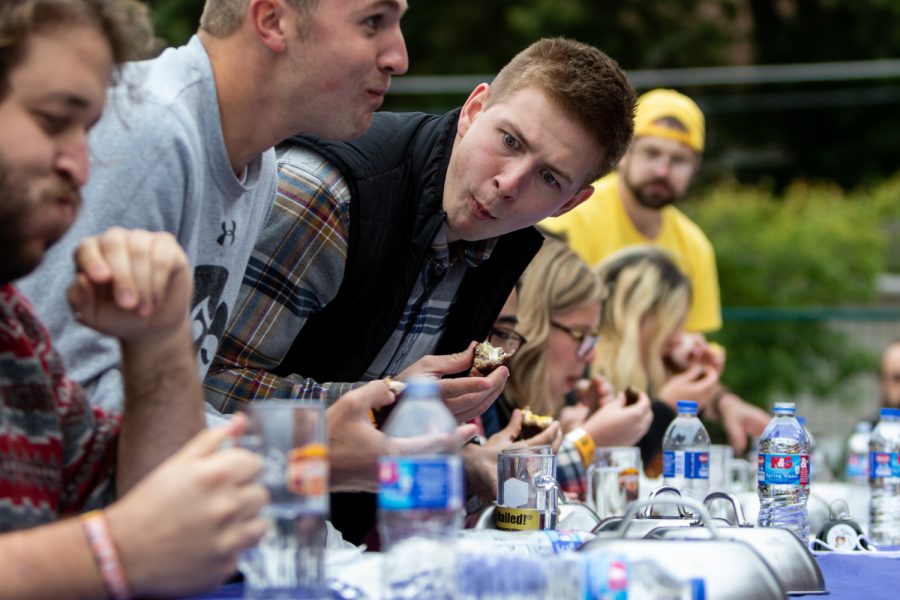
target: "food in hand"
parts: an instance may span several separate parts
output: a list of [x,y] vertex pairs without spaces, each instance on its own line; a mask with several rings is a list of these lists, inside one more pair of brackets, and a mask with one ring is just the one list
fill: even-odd
[[391,392],[398,396],[404,392],[406,385],[404,382],[392,379],[391,377],[386,377],[382,380]]
[[522,426],[519,435],[516,439],[528,439],[543,432],[553,423],[554,419],[552,416],[539,415],[531,411],[529,407],[525,407],[522,411]]
[[640,395],[638,391],[629,385],[624,391],[625,401],[624,405],[629,406],[633,405],[638,402]]
[[476,371],[485,376],[489,374],[498,367],[507,365],[512,356],[499,347],[495,347],[486,340],[476,346],[473,366]]

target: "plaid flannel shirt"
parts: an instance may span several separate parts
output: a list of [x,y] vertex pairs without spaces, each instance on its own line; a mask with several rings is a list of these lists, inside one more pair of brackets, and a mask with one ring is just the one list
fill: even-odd
[[[288,398],[311,382],[300,373],[281,378],[270,372],[280,365],[307,319],[335,299],[344,275],[349,237],[351,199],[349,189],[337,168],[315,153],[298,146],[283,151],[279,156],[277,193],[272,210],[251,257],[233,317],[205,381],[207,401],[221,412],[234,412],[241,404],[272,397]],[[448,314],[466,270],[489,258],[496,240],[448,245],[443,227],[434,241],[396,329],[367,370],[361,382],[319,382],[326,390],[329,404],[354,387],[373,379],[395,375],[436,348]]]
[[561,490],[568,495],[574,495],[583,500],[586,493],[586,470],[581,456],[574,443],[569,440],[564,440],[557,453],[557,480]]

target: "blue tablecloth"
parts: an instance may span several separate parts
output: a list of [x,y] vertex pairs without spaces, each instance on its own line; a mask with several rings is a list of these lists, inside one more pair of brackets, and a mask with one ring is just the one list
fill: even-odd
[[[823,597],[829,600],[875,600],[900,598],[900,555],[893,553],[881,556],[860,553],[817,554],[817,559],[823,574],[829,594]],[[218,588],[211,593],[192,597],[192,600],[219,600],[241,598],[243,588],[242,584],[230,584]],[[824,596],[792,596],[791,598],[820,598]]]
[[[817,554],[817,560],[822,571],[829,594],[827,598],[831,600],[858,600],[900,598],[900,557],[895,553],[880,556],[876,554],[862,553],[842,553],[826,554]],[[814,596],[798,596],[808,598]]]
[[191,600],[213,600],[242,598],[243,592],[243,584],[238,583],[221,586],[212,592],[206,594],[190,597]]

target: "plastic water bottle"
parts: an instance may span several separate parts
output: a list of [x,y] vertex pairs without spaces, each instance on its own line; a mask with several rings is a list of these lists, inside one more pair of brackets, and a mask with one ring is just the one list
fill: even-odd
[[845,471],[846,480],[850,482],[864,485],[868,483],[869,444],[872,426],[868,421],[861,421],[856,424],[854,433],[849,437],[847,448],[847,459]]
[[[590,600],[622,599],[633,600],[705,600],[705,583],[703,579],[680,578],[666,570],[657,562],[650,558],[633,559],[617,556],[612,552],[577,553],[573,556],[581,557],[584,564],[582,590],[581,594],[571,598]],[[552,557],[558,564],[566,560],[565,556]],[[567,570],[562,565],[554,571],[563,573]],[[551,594],[545,598],[557,598],[560,596]]]
[[789,530],[797,536],[804,545],[808,545],[809,529],[807,502],[809,491],[809,441],[805,431],[795,417],[795,404],[790,402],[780,402],[775,404],[773,411],[774,415],[760,438],[757,468],[758,495],[760,502],[758,521],[759,527],[781,527]]
[[458,445],[453,434],[457,423],[440,398],[438,382],[434,378],[418,377],[409,379],[401,400],[384,425],[384,432],[392,438],[379,461],[378,528],[385,556],[384,580],[384,599],[413,598],[431,598],[442,599],[455,597],[455,538],[462,525],[463,515],[462,469]]
[[705,582],[701,579],[677,578],[651,559],[631,560],[613,551],[571,552],[555,555],[539,556],[488,548],[461,555],[458,572],[460,583],[460,600],[633,600],[705,600]]
[[709,461],[710,439],[704,426],[697,416],[697,402],[682,400],[677,402],[677,416],[667,428],[663,441],[663,469],[664,483],[678,488],[682,495],[690,497],[702,502],[709,491]]
[[810,459],[809,466],[809,473],[810,481],[815,482],[827,482],[833,479],[832,474],[827,461],[812,433],[807,426],[807,420],[805,416],[799,415],[796,418],[805,432],[808,438]]
[[[680,579],[660,567],[658,563],[649,559],[632,562],[630,566],[631,574],[631,579],[628,586],[628,600],[705,600],[705,581],[699,578],[689,579]],[[598,600],[604,596],[597,596]]]
[[880,546],[900,546],[900,408],[882,408],[880,412],[880,421],[872,432],[870,440],[869,477],[871,495],[869,528],[871,541]]

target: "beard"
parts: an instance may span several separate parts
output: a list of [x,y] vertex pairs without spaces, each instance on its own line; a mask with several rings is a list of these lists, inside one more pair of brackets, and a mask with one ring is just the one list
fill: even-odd
[[0,265],[0,285],[4,285],[29,273],[37,265],[31,265],[32,260],[27,260],[22,251],[25,239],[22,230],[28,215],[29,202],[26,187],[23,182],[15,179],[9,166],[0,157],[0,256],[4,257]]
[[[626,174],[623,174],[623,180],[626,186],[635,198],[639,204],[647,208],[658,210],[672,204],[678,199],[675,191],[667,180],[663,179],[653,179],[644,183],[636,186]],[[653,186],[657,186],[664,189],[663,193],[655,192],[651,192],[647,189]]]
[[[39,265],[46,247],[41,248],[39,252],[34,252],[35,243],[28,236],[29,222],[38,207],[50,202],[55,202],[59,197],[76,193],[73,186],[61,182],[36,198],[30,194],[25,179],[16,176],[13,168],[0,155],[0,258],[0,285],[4,285],[27,275]],[[62,227],[57,236],[48,240],[46,246],[50,245],[64,233],[66,228]]]

